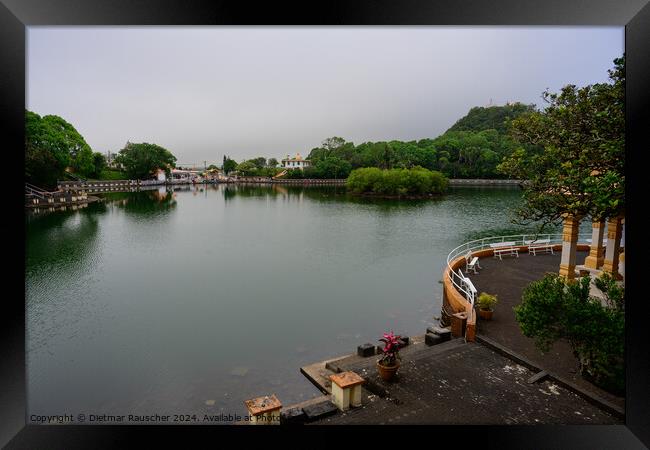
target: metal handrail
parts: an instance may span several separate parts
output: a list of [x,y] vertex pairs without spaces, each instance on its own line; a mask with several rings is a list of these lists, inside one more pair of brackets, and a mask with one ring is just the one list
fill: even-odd
[[[562,233],[549,233],[547,234],[526,234],[516,235],[496,236],[473,240],[460,245],[452,250],[448,255],[447,260],[448,277],[457,291],[462,293],[465,298],[474,306],[474,296],[472,292],[464,288],[463,279],[459,274],[455,273],[451,266],[451,262],[462,256],[482,250],[488,249],[492,249],[491,244],[506,242],[514,242],[514,247],[527,246],[535,243],[533,241],[548,240],[545,244],[552,245],[559,245],[563,242]],[[579,233],[578,238],[578,243],[588,243],[588,239],[591,239],[593,233]]]
[[47,197],[52,197],[52,193],[45,190],[29,183],[25,183],[25,190],[26,196],[32,196],[44,199]]

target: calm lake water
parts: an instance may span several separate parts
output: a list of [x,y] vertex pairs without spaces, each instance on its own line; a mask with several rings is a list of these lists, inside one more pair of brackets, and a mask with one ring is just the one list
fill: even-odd
[[517,233],[518,227],[509,224],[511,210],[521,201],[519,188],[454,188],[441,199],[416,201],[355,199],[346,195],[343,188],[312,188],[277,186],[216,186],[107,194],[105,202],[90,204],[85,209],[27,216],[26,269],[28,414],[195,414],[244,413],[244,399],[275,393],[286,406],[321,394],[299,373],[300,366],[356,351],[356,345],[377,340],[388,329],[412,335],[422,334],[440,313],[442,273],[449,250],[463,242],[483,235]]

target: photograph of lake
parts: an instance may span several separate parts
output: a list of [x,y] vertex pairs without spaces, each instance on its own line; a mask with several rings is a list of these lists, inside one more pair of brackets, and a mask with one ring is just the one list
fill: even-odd
[[25,283],[27,422],[35,424],[369,424],[622,424],[625,419],[625,44],[623,27],[73,27],[29,26],[27,32],[25,131]]

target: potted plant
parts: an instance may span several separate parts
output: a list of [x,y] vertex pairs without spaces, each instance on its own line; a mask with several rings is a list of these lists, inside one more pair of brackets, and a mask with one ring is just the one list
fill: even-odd
[[379,374],[384,381],[390,381],[395,375],[400,365],[399,361],[400,361],[399,351],[402,344],[400,335],[394,335],[392,331],[389,333],[384,333],[382,338],[378,340],[384,343],[384,346],[381,357],[377,362]]
[[497,303],[497,296],[483,292],[478,296],[479,315],[481,319],[487,320],[491,320],[493,313],[492,307]]

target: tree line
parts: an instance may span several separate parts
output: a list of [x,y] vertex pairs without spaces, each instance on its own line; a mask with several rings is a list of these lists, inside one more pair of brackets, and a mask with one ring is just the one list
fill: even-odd
[[[502,106],[482,107],[475,107],[439,137],[408,141],[394,140],[390,141],[366,142],[356,145],[340,137],[332,137],[324,140],[321,146],[311,150],[308,157],[315,171],[315,179],[322,173],[331,174],[330,167],[338,168],[343,178],[353,169],[369,167],[384,169],[409,169],[417,167],[438,171],[450,178],[496,178],[504,176],[496,168],[503,160],[523,145],[509,133],[510,123],[518,117],[535,111],[535,105],[527,105],[520,103],[513,103]],[[526,151],[540,152],[538,146],[525,144]]]

